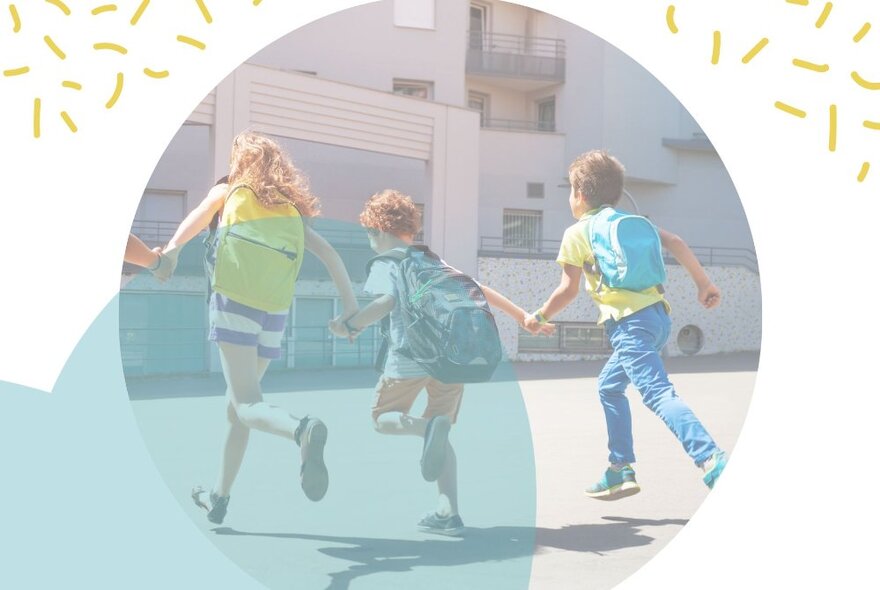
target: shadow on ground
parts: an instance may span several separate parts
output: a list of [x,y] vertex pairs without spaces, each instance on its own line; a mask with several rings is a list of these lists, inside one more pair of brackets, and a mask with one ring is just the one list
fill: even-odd
[[619,517],[602,517],[609,523],[571,525],[556,529],[508,526],[484,528],[468,528],[462,538],[433,538],[422,540],[414,540],[335,536],[292,533],[266,533],[241,531],[227,527],[214,528],[215,534],[231,536],[250,536],[331,543],[346,546],[342,547],[333,546],[317,549],[323,554],[353,564],[346,568],[329,574],[331,581],[325,590],[346,590],[354,580],[380,573],[408,572],[421,567],[450,567],[519,558],[551,550],[561,550],[602,555],[616,550],[647,545],[653,542],[654,538],[641,532],[641,528],[672,525],[683,526],[689,521],[682,519],[647,520]]

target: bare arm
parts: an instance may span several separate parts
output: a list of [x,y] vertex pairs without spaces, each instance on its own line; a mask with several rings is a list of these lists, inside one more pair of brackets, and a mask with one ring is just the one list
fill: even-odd
[[129,234],[124,256],[124,261],[133,264],[150,269],[157,267],[159,262],[159,253],[151,249],[143,242],[133,234]]
[[348,317],[358,311],[358,305],[350,279],[341,258],[334,248],[322,237],[306,225],[305,234],[305,247],[317,257],[327,269],[340,294],[343,304],[343,317]]
[[222,207],[224,203],[228,186],[222,183],[212,188],[202,202],[185,217],[164,249],[169,250],[180,248],[208,226],[212,218]]
[[[558,286],[538,311],[548,320],[566,308],[569,304],[575,300],[579,292],[582,268],[564,263],[560,282]],[[526,319],[526,329],[531,329],[540,325],[533,314]]]
[[698,289],[698,299],[705,308],[712,308],[720,304],[721,296],[720,290],[713,284],[699,261],[685,241],[677,235],[662,229],[658,228],[662,244],[687,271]]
[[358,331],[382,319],[391,312],[396,303],[394,297],[390,295],[382,295],[361,309],[347,320],[353,330]]
[[[480,286],[489,304],[494,307],[500,310],[515,320],[520,327],[527,329],[526,320],[529,315],[527,312],[503,295],[493,289],[484,285]],[[555,327],[551,324],[546,324],[540,327],[540,332],[544,334],[551,334]]]

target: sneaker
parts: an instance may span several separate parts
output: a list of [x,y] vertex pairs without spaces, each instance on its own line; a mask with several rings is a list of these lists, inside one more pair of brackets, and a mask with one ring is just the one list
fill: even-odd
[[448,416],[435,416],[429,420],[425,432],[422,454],[420,462],[422,475],[425,480],[430,482],[438,479],[443,469],[445,463],[449,432],[451,427],[451,421]]
[[606,470],[601,480],[586,490],[585,495],[591,498],[607,501],[616,500],[634,495],[640,492],[640,487],[635,478],[635,473],[630,465],[626,465],[618,471],[616,471],[610,467]]
[[725,468],[727,461],[727,457],[725,452],[717,449],[710,458],[705,462],[702,467],[704,471],[703,480],[706,485],[707,485],[711,490]]
[[301,447],[301,466],[300,473],[301,485],[306,497],[313,501],[320,501],[326,493],[329,483],[328,471],[324,461],[323,453],[328,434],[327,427],[321,420],[307,416],[302,419],[294,434],[295,442]]
[[[209,521],[215,524],[222,524],[226,514],[230,496],[220,496],[213,492],[208,493],[202,487],[198,486],[191,491],[191,497],[197,506],[207,511],[207,517]],[[206,494],[208,502],[205,501]]]
[[464,526],[462,520],[459,515],[454,515],[446,517],[442,517],[432,512],[424,517],[417,525],[418,530],[422,532],[437,534],[448,536],[459,536],[464,530]]

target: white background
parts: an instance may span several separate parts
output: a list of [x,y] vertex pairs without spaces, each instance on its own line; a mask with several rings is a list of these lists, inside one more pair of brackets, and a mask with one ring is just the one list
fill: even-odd
[[[874,461],[878,404],[874,243],[880,210],[880,132],[863,128],[863,120],[880,121],[880,92],[860,88],[849,75],[856,70],[869,81],[880,82],[880,2],[837,1],[825,26],[814,26],[825,2],[799,6],[782,0],[676,1],[677,35],[666,26],[667,2],[648,0],[545,1],[524,3],[580,25],[621,48],[664,83],[694,116],[713,141],[735,182],[750,222],[762,270],[764,334],[759,376],[750,414],[723,482],[662,554],[625,582],[621,588],[858,587],[872,586],[878,515]],[[46,2],[16,2],[23,28],[14,34],[9,11],[0,11],[0,71],[29,66],[28,75],[0,77],[0,142],[4,219],[0,247],[5,268],[0,313],[0,379],[49,391],[82,334],[118,289],[120,261],[127,231],[146,181],[174,132],[201,98],[245,58],[300,25],[360,2],[264,0],[257,8],[248,0],[206,1],[214,22],[206,23],[195,2],[151,2],[136,26],[128,23],[141,0],[120,0],[118,12],[92,16],[82,2],[72,2],[70,17]],[[27,503],[29,495],[15,486],[56,486],[58,473],[114,480],[87,452],[98,436],[110,436],[128,461],[115,467],[137,484],[126,501],[78,497],[76,510],[105,507],[108,521],[83,545],[21,544],[24,524],[4,531],[29,565],[36,551],[48,562],[110,552],[127,536],[120,514],[139,501],[166,507],[165,537],[137,541],[160,546],[168,537],[198,547],[184,558],[158,548],[156,568],[132,573],[131,587],[178,586],[183,571],[206,587],[257,587],[204,542],[168,494],[144,450],[126,401],[60,400],[35,391],[3,400],[9,447],[3,494]],[[835,153],[828,150],[828,105],[839,105],[839,134]],[[117,72],[125,72],[124,92],[112,110],[104,107],[113,91]],[[831,65],[828,73],[816,73],[792,66],[792,58]],[[42,97],[41,138],[33,138],[33,98]],[[739,59],[764,36],[770,44],[747,65]],[[800,120],[773,107],[778,100],[805,110],[809,116]],[[719,64],[710,64],[714,30],[723,33]],[[126,55],[91,48],[104,40],[128,47]],[[174,40],[181,33],[207,43],[204,52]],[[47,47],[42,36],[49,35],[68,56],[61,61]],[[876,25],[858,45],[852,38],[866,21]],[[59,405],[81,414],[76,424],[59,416]],[[143,67],[171,72],[159,81],[142,74]],[[79,129],[71,134],[58,114],[68,111]],[[855,179],[865,160],[874,166],[862,184]],[[60,87],[62,79],[82,83],[81,92]],[[58,571],[58,583],[70,583],[69,572]]]

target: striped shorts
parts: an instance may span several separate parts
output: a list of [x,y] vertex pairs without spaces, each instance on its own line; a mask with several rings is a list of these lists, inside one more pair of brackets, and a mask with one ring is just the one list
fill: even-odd
[[288,313],[272,313],[250,307],[235,301],[217,292],[213,292],[210,299],[209,316],[210,322],[209,337],[210,341],[256,347],[258,356],[262,358],[276,359],[281,356],[281,341],[283,337]]

